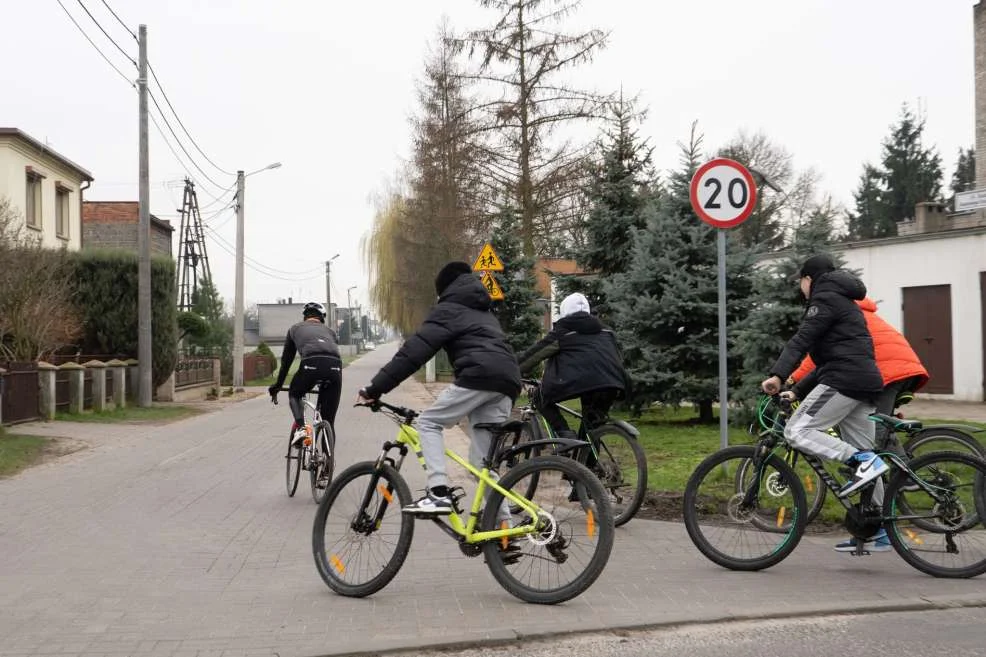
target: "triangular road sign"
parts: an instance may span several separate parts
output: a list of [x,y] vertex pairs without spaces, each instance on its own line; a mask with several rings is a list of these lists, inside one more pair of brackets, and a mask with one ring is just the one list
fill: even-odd
[[490,243],[486,243],[483,248],[480,255],[477,259],[473,266],[473,271],[504,271],[503,263],[493,249]]
[[497,301],[504,300],[504,295],[501,289],[497,283],[493,274],[488,271],[484,271],[482,278],[482,284],[487,290],[492,300]]

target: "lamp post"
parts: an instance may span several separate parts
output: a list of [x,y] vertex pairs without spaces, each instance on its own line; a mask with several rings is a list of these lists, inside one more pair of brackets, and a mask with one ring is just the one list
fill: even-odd
[[337,329],[335,322],[335,315],[331,300],[331,263],[341,255],[337,253],[328,260],[326,262],[326,289],[327,301],[328,325],[334,333]]
[[234,309],[233,364],[232,381],[234,389],[241,389],[243,384],[244,296],[243,292],[244,280],[244,230],[245,178],[256,173],[282,166],[280,162],[276,162],[255,171],[246,174],[241,170],[237,170],[236,241],[236,250]]
[[358,287],[354,285],[347,289],[347,321],[348,325],[347,338],[347,345],[353,345],[353,338],[352,333],[353,331],[352,314],[351,291]]

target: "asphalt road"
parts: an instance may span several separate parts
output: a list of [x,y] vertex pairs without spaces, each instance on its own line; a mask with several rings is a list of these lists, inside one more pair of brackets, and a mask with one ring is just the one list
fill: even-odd
[[705,624],[653,630],[600,633],[462,650],[422,651],[391,653],[395,657],[493,657],[521,655],[528,657],[808,657],[834,656],[893,657],[941,655],[952,657],[980,657],[986,654],[986,607],[934,611],[902,612]]

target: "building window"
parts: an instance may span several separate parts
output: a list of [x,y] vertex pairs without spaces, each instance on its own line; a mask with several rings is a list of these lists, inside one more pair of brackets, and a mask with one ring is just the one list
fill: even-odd
[[29,227],[41,230],[42,226],[42,176],[33,171],[29,170],[26,176],[25,224]]
[[55,212],[56,234],[59,238],[68,239],[69,237],[70,198],[71,190],[57,182],[56,184],[56,197]]

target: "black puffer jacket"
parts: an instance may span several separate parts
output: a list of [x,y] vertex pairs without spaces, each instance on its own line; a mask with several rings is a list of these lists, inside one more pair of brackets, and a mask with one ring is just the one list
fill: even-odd
[[474,274],[463,274],[448,285],[417,332],[406,340],[392,360],[376,374],[365,393],[372,399],[392,390],[426,363],[442,348],[446,350],[454,370],[456,385],[464,388],[499,392],[515,400],[520,391],[520,373],[515,355],[506,342],[505,337],[497,319],[489,310],[491,302],[488,292]]
[[606,389],[627,390],[628,382],[614,332],[604,326],[600,320],[586,312],[578,312],[558,320],[551,331],[541,340],[523,352],[518,358],[522,373],[530,372],[542,360],[548,359],[542,381],[541,393],[546,402],[557,402],[576,397],[587,392]]
[[847,396],[857,399],[868,399],[882,390],[883,380],[875,362],[873,342],[861,310],[854,301],[865,298],[865,285],[853,274],[844,270],[835,270],[821,275],[813,281],[805,313],[797,333],[790,339],[781,355],[771,368],[770,373],[786,380],[806,355],[810,354],[817,366],[818,383],[826,385]]

